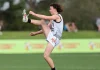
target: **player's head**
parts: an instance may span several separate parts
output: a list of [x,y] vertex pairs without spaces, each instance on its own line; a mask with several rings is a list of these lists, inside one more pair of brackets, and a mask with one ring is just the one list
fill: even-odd
[[50,10],[49,10],[51,14],[54,14],[55,12],[60,13],[64,10],[62,9],[61,5],[54,3],[50,5]]

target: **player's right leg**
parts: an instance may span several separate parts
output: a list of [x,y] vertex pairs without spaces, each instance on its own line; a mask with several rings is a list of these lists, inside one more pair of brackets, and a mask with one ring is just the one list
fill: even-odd
[[31,23],[33,24],[42,26],[42,29],[45,36],[47,38],[48,35],[50,31],[51,31],[49,27],[45,22],[45,20],[37,20],[31,19]]
[[35,25],[41,25],[43,30],[44,34],[46,37],[46,39],[48,35],[50,31],[50,30],[49,26],[46,24],[44,20],[39,20],[29,19],[27,15],[23,15],[23,22],[28,23],[26,22],[31,23]]
[[29,19],[27,15],[23,15],[23,22],[28,23],[26,22],[31,23],[37,25],[41,25],[40,22],[41,24],[41,20],[39,20]]

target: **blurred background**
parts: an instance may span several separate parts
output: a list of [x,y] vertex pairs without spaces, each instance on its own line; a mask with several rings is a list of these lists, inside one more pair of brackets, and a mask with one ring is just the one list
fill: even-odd
[[[0,0],[0,23],[2,27],[2,30],[5,31],[16,31],[31,30],[35,30],[38,28],[30,24],[26,24],[22,23],[22,13],[23,9],[26,9],[27,10],[27,14],[30,10],[33,10],[34,12],[46,15],[50,15],[49,12],[49,5],[52,3],[59,3],[63,6],[64,10],[64,13],[63,11],[62,15],[64,19],[64,23],[66,23],[74,21],[76,25],[79,30],[98,30],[96,23],[96,21],[99,17],[100,19],[100,0],[87,0],[89,1],[85,0]],[[30,17],[35,18],[34,16],[30,16]]]
[[[57,70],[100,70],[100,25],[100,0],[0,0],[0,70],[42,70],[50,70],[50,69],[46,62],[44,61],[43,56],[42,56],[46,46],[46,43],[44,35],[30,36],[30,32],[39,30],[41,28],[38,26],[36,26],[32,24],[27,23],[23,23],[22,20],[23,15],[22,14],[23,10],[26,9],[27,15],[31,9],[33,11],[36,13],[47,15],[50,15],[49,11],[49,7],[51,3],[57,3],[61,4],[64,10],[62,14],[64,21],[64,30],[61,42],[53,52],[53,53],[51,56],[54,60]],[[29,18],[36,19],[40,19],[30,15],[29,14]]]

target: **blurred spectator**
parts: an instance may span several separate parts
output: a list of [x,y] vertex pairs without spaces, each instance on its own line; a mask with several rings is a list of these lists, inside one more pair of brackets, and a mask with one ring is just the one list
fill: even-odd
[[67,22],[64,26],[64,31],[69,31],[69,26]]
[[73,32],[77,32],[78,30],[76,25],[75,22],[71,22],[72,26],[72,30]]
[[74,22],[69,22],[64,25],[64,30],[70,32],[77,32],[78,30]]
[[2,32],[1,32],[3,24],[3,21],[0,20],[0,35],[2,35]]
[[100,31],[100,18],[97,18],[96,23],[96,24],[98,28],[99,33]]

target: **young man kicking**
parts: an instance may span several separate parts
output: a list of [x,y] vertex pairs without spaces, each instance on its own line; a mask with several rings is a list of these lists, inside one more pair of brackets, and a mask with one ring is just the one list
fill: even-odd
[[[31,11],[28,13],[30,14],[41,19],[41,20],[28,19],[28,17],[24,15],[23,18],[23,22],[26,22],[31,23],[35,25],[38,25],[42,27],[42,30],[35,32],[30,33],[31,36],[33,36],[43,33],[45,36],[48,43],[47,42],[47,46],[44,52],[44,58],[47,62],[49,65],[51,69],[52,70],[56,70],[54,64],[54,63],[50,56],[51,53],[55,47],[56,46],[59,44],[62,34],[63,30],[63,19],[60,13],[63,11],[60,5],[58,4],[51,4],[50,6],[50,10],[49,11],[51,14],[51,16],[49,16],[33,13],[35,12]],[[49,21],[48,26],[45,21],[45,20],[49,20],[50,22]]]

